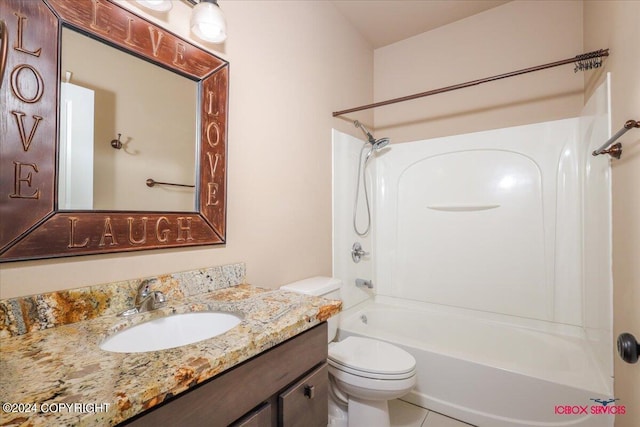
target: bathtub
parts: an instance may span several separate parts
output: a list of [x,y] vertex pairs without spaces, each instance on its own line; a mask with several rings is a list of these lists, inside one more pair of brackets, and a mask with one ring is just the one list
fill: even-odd
[[393,343],[411,353],[417,361],[417,386],[403,400],[480,427],[554,426],[603,427],[613,426],[615,413],[625,413],[621,402],[607,402],[611,397],[611,379],[601,374],[597,364],[579,331],[546,328],[545,324],[527,323],[527,319],[507,319],[470,313],[450,307],[440,307],[416,304],[410,301],[377,299],[365,302],[342,313],[339,323],[339,340],[351,335],[371,337]]

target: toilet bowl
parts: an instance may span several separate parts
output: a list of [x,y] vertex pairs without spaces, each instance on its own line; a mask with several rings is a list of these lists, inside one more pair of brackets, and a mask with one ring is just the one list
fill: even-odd
[[338,389],[334,391],[333,398],[339,400],[338,404],[347,405],[348,426],[389,427],[389,418],[388,401],[406,395],[416,384],[415,359],[407,352],[391,344],[382,341],[360,337],[348,337],[342,341],[329,344],[329,374],[332,379],[331,383]]
[[[328,350],[329,378],[330,382],[329,426],[340,427],[390,427],[388,401],[405,395],[415,386],[416,378],[415,368],[416,362],[412,355],[396,346],[379,340],[361,337],[350,337],[338,342],[333,342],[337,331],[337,320],[329,318]],[[284,290],[333,299],[339,299],[340,280],[326,277],[313,277],[280,287]]]

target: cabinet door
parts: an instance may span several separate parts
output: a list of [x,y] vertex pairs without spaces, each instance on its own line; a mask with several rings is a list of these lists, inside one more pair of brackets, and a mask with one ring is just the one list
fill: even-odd
[[278,403],[279,409],[279,425],[283,427],[326,427],[328,422],[328,371],[327,364],[323,363],[279,395]]
[[245,416],[240,420],[236,422],[231,425],[233,427],[271,427],[271,420],[272,416],[271,411],[271,404],[267,402],[255,410],[251,412]]

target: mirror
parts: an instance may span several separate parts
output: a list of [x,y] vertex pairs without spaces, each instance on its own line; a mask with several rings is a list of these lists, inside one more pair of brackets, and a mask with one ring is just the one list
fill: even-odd
[[[61,210],[85,209],[92,210],[195,211],[195,184],[197,97],[197,84],[192,80],[63,26],[61,50],[60,143],[58,186],[58,205]],[[177,185],[147,185],[148,179]],[[86,52],[91,52],[91,60],[86,60]]]
[[[0,262],[104,253],[226,243],[226,154],[229,63],[108,0],[77,1],[73,0],[4,0],[0,12],[0,46],[8,46],[0,51],[0,97],[3,103],[0,127],[3,132],[0,152]],[[119,93],[106,84],[106,76],[96,82],[89,79],[88,74],[99,74],[65,58],[68,52],[79,50],[84,63],[98,61],[93,55],[107,60],[113,68],[107,73],[128,84],[126,106],[132,110],[122,111]],[[84,182],[93,201],[74,202],[74,185],[89,179],[94,176],[93,183]],[[82,141],[94,152],[78,164],[67,160],[77,151],[75,141]],[[132,77],[132,65],[119,65],[113,56],[122,55],[146,68],[141,77]],[[93,92],[86,102],[68,106],[68,91]],[[152,82],[156,93],[131,95],[143,79]],[[138,102],[153,96],[169,102],[147,115],[160,101],[148,104]],[[176,88],[164,83],[162,73],[178,80]],[[83,47],[65,47],[67,39],[76,37]],[[75,120],[86,136],[75,137],[73,129]],[[156,157],[169,152],[170,163],[156,162]],[[170,206],[162,203],[186,195],[185,200]],[[196,187],[173,187],[162,182],[192,185]],[[147,188],[147,178],[161,183]],[[181,141],[191,141],[190,146],[180,146]],[[107,98],[106,107],[96,101]],[[134,194],[134,186],[145,190]],[[65,68],[72,72],[68,78]]]

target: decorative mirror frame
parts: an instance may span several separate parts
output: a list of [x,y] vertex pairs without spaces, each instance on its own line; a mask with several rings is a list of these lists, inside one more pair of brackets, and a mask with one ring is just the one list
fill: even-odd
[[[0,262],[203,245],[224,244],[226,237],[226,156],[229,66],[227,62],[108,0],[4,0],[0,20],[0,101],[1,108],[0,139]],[[59,211],[57,204],[57,156],[59,144],[59,102],[61,34],[63,25],[197,81],[200,106],[196,201],[197,210],[193,212],[102,211]]]

